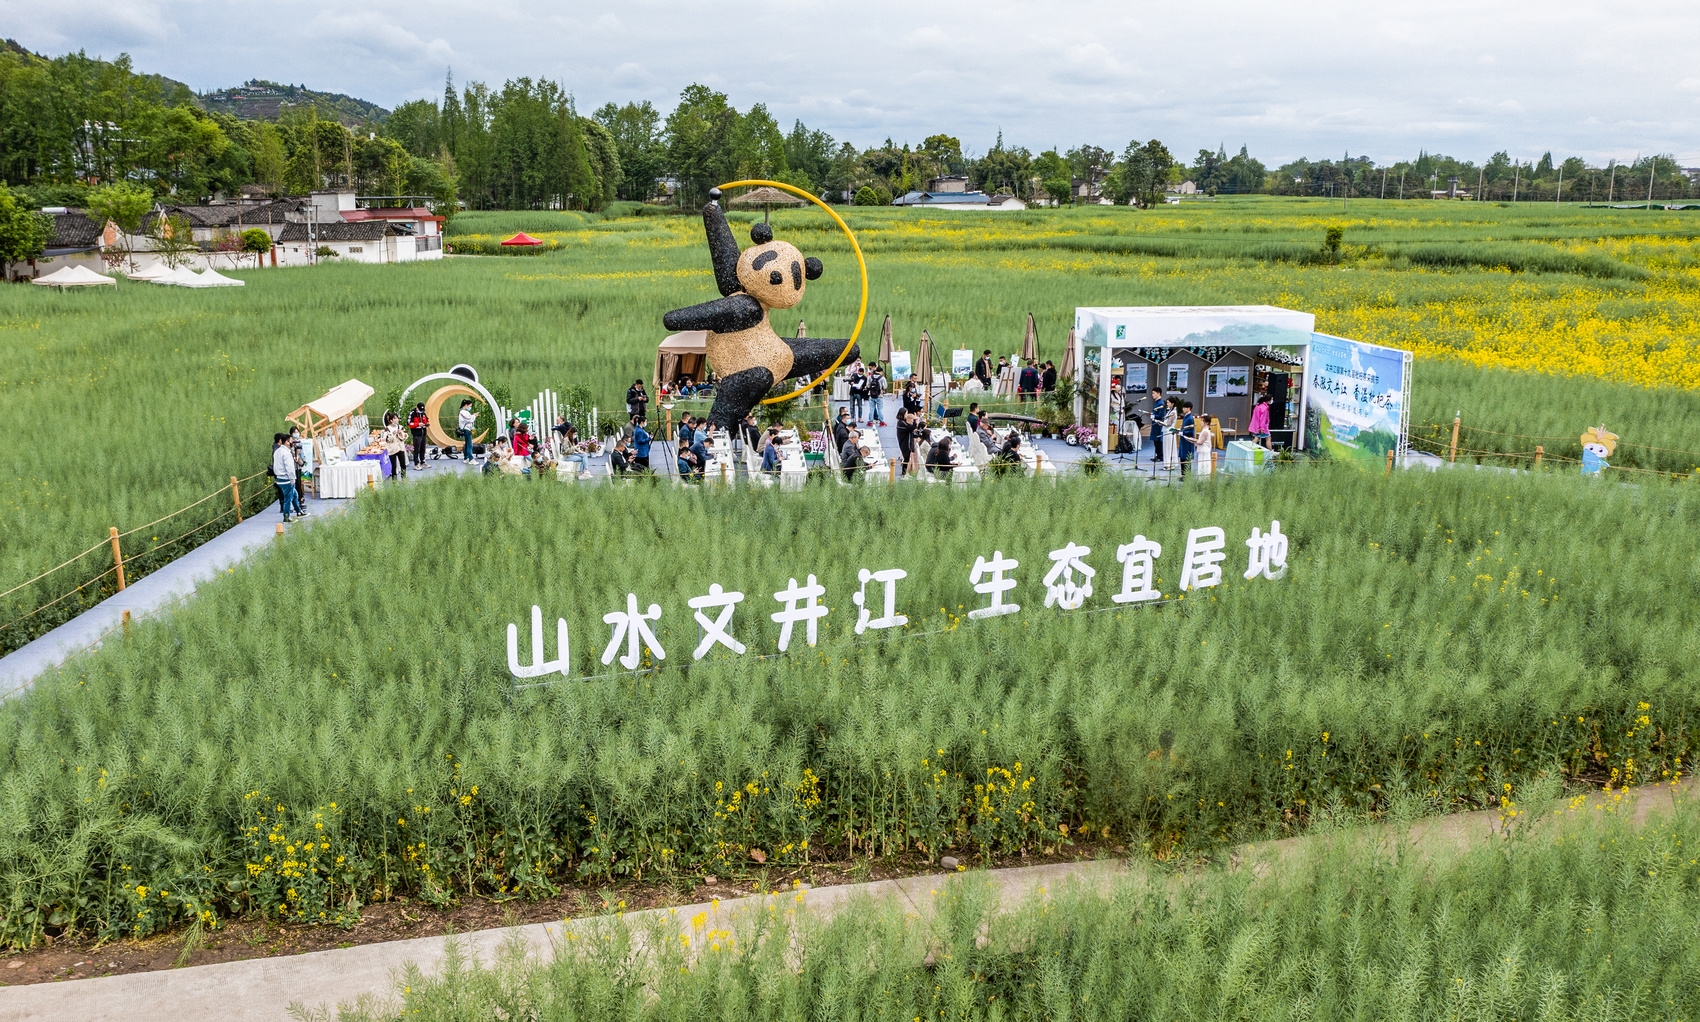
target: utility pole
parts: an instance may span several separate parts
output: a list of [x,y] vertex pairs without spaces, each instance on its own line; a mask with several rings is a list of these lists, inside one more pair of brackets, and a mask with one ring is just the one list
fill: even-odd
[[1475,197],[1475,201],[1483,201],[1484,196],[1483,194],[1485,182],[1485,165],[1479,169],[1478,178],[1478,189]]
[[1381,185],[1380,194],[1379,198],[1383,200],[1385,199],[1385,188],[1387,176],[1387,168],[1383,167],[1383,179]]
[[1612,160],[1611,173],[1608,183],[1608,196],[1607,205],[1609,206],[1613,200],[1615,181],[1616,161]]
[[1403,191],[1406,171],[1402,169],[1399,187],[1399,199],[1403,200]]
[[1518,187],[1520,176],[1520,161],[1514,165],[1514,190],[1511,202],[1515,203],[1517,199]]
[[1555,194],[1555,206],[1560,204],[1562,192],[1563,168],[1562,164],[1558,168],[1557,191]]
[[1650,211],[1652,203],[1654,182],[1656,181],[1656,170],[1657,156],[1655,155],[1651,160],[1649,174],[1649,185],[1647,205],[1646,208]]

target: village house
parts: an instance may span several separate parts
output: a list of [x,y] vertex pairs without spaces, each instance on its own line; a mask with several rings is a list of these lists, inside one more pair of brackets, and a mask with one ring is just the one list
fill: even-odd
[[53,228],[42,256],[12,265],[11,279],[30,279],[71,266],[83,266],[96,272],[104,272],[109,268],[103,253],[117,242],[119,232],[110,224],[104,224],[87,216],[84,210],[64,207],[48,207],[41,210],[53,218]]

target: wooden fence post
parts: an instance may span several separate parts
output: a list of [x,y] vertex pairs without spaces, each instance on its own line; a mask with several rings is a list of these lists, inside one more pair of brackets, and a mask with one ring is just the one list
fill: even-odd
[[130,609],[123,609],[121,616],[121,622],[123,633],[127,636],[131,622],[132,613]]
[[1537,469],[1540,466],[1544,452],[1544,447],[1541,445],[1537,445],[1535,449],[1534,465]]
[[894,485],[897,478],[897,461],[888,456],[888,463],[890,478],[890,483]]
[[1459,435],[1461,422],[1461,414],[1455,417],[1452,429],[1451,440],[1449,451],[1449,462],[1455,464],[1458,446]]
[[1394,450],[1388,450],[1386,457],[1386,466],[1384,476],[1389,477],[1394,466],[1395,454]]
[[109,529],[110,541],[115,565],[118,591],[123,591],[126,587],[126,583],[118,529],[114,526]]
[[231,476],[231,486],[233,497],[233,503],[238,524],[243,521],[239,483],[237,477]]

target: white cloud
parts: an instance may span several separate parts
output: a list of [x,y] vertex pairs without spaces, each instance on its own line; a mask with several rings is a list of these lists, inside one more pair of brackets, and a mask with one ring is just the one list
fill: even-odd
[[227,0],[117,0],[69,7],[26,0],[0,0],[0,24],[25,46],[51,53],[131,54],[139,69],[164,73],[205,91],[260,76],[356,95],[390,107],[409,98],[438,96],[450,65],[459,83],[529,75],[560,80],[587,110],[610,101],[649,100],[665,111],[691,81],[726,90],[741,109],[762,101],[787,128],[794,117],[863,146],[946,131],[983,152],[1001,127],[1007,141],[1035,149],[1088,142],[1119,150],[1131,138],[1161,137],[1177,152],[1245,144],[1268,164],[1347,151],[1393,160],[1426,149],[1480,159],[1493,151],[1577,153],[1590,158],[1692,149],[1700,78],[1690,74],[1700,42],[1700,20],[1616,10],[1608,19],[1583,0],[1513,0],[1496,8],[1465,0],[1436,0],[1414,14],[1364,19],[1361,6],[1344,0],[1315,0],[1302,12],[1263,0],[1221,0],[1203,14],[1102,0],[1077,0],[1065,10],[1031,0],[937,0],[922,7],[896,0],[806,0],[741,16],[707,0],[629,0],[616,6],[522,0],[361,0],[271,0],[260,27],[251,9]]

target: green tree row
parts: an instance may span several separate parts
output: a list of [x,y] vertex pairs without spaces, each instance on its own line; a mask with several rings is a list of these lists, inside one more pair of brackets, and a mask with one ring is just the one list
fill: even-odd
[[1189,167],[1160,140],[1133,140],[1117,153],[1089,144],[1040,152],[1006,144],[1001,133],[984,155],[969,155],[957,137],[935,133],[916,146],[891,141],[863,150],[796,121],[787,134],[762,102],[740,112],[724,93],[693,83],[665,116],[650,103],[608,103],[584,117],[561,84],[519,77],[496,88],[475,81],[457,90],[451,76],[440,99],[405,102],[373,130],[353,131],[309,106],[290,108],[275,123],[205,112],[186,86],[134,71],[127,56],[109,62],[78,53],[50,59],[11,49],[0,52],[0,182],[29,188],[24,199],[82,205],[85,187],[123,180],[182,203],[253,185],[276,195],[336,186],[371,194],[429,196],[436,209],[598,209],[615,199],[645,201],[672,189],[685,206],[699,204],[714,183],[763,176],[833,198],[882,205],[943,175],[963,175],[973,188],[1039,201],[1153,204],[1168,187],[1190,180],[1200,193],[1412,197],[1459,190],[1496,200],[1665,200],[1692,195],[1690,181],[1669,155],[1592,167],[1580,158],[1515,161],[1503,150],[1481,164],[1423,151],[1416,159],[1380,166],[1366,156],[1292,161],[1272,171],[1248,152],[1200,149]]

